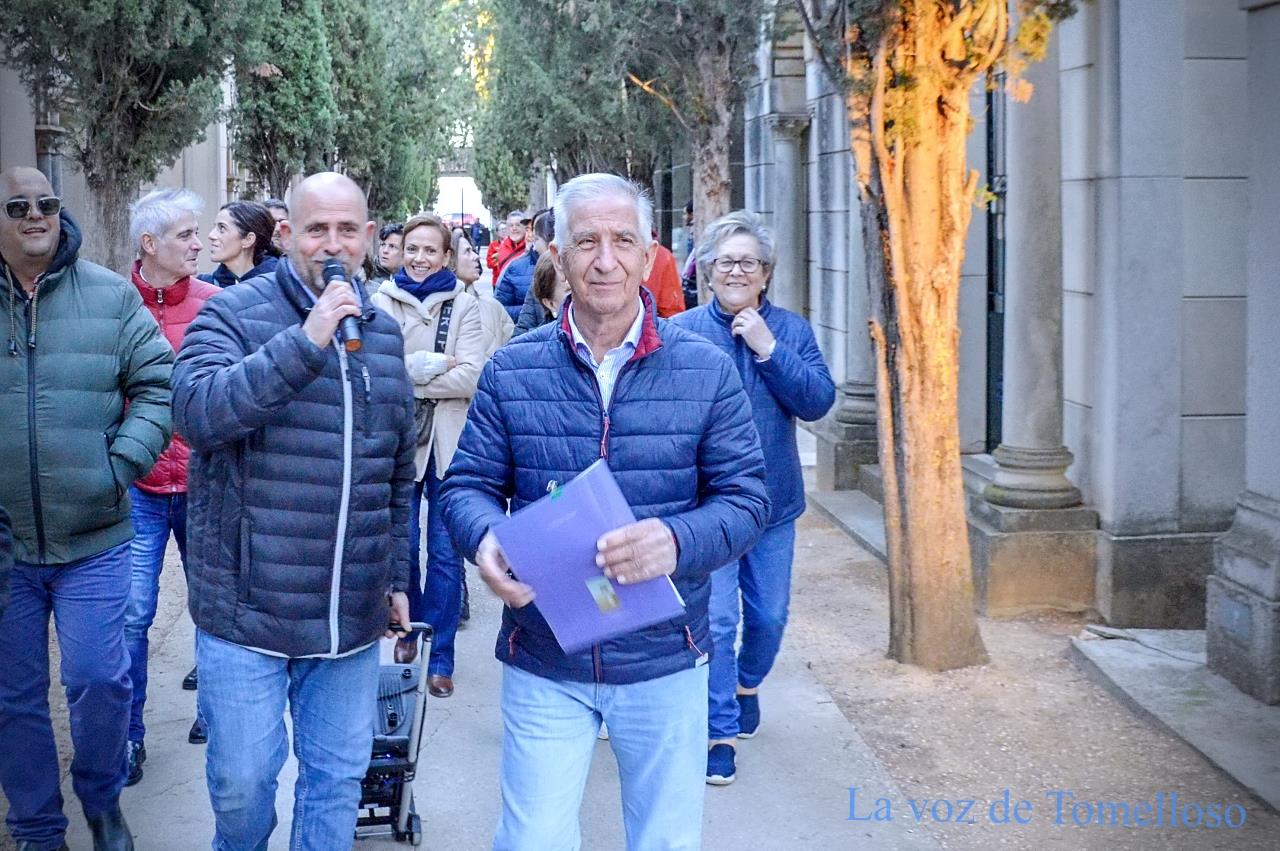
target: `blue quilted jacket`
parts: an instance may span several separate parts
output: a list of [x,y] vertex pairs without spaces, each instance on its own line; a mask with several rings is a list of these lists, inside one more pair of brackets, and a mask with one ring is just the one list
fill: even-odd
[[778,342],[769,360],[760,362],[741,337],[733,336],[730,329],[733,316],[724,312],[714,299],[709,303],[673,317],[672,322],[709,340],[728,355],[736,366],[751,402],[752,416],[759,434],[767,470],[766,480],[772,509],[769,526],[795,520],[805,509],[804,486],[796,442],[795,419],[814,421],[824,416],[833,405],[835,392],[834,384],[810,326],[801,316],[763,300],[759,313]]
[[495,286],[494,297],[504,306],[514,323],[519,320],[521,311],[532,283],[534,271],[539,257],[538,253],[531,249],[509,262],[503,270]]
[[190,445],[187,552],[190,612],[197,627],[228,642],[287,657],[340,657],[373,641],[387,628],[387,592],[409,587],[409,517],[415,468],[412,390],[404,363],[400,328],[390,316],[373,308],[366,294],[362,326],[363,348],[351,354],[334,345],[319,350],[303,333],[302,324],[313,302],[283,262],[275,273],[241,281],[210,299],[188,329],[173,372],[174,416]]
[[639,346],[620,373],[609,408],[603,410],[595,376],[573,351],[566,306],[558,321],[535,329],[499,349],[484,369],[458,449],[442,487],[442,507],[457,550],[471,560],[488,529],[505,517],[508,498],[513,512],[546,494],[549,481],[566,482],[604,455],[637,518],[661,517],[673,530],[680,553],[672,579],[687,605],[682,617],[599,644],[587,651],[566,656],[534,603],[517,610],[505,609],[495,652],[499,660],[550,679],[619,684],[650,680],[704,663],[710,648],[707,610],[711,571],[740,556],[755,543],[768,518],[763,461],[748,402],[733,364],[706,341],[657,318],[652,299],[644,292],[646,316]]

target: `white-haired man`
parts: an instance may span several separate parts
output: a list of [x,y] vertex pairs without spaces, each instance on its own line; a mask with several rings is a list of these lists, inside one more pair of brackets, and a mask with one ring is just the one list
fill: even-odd
[[[187,469],[190,449],[177,433],[148,475],[134,483],[130,490],[132,520],[135,534],[131,546],[132,574],[125,618],[125,640],[130,656],[130,674],[133,689],[128,738],[126,787],[141,780],[146,757],[143,713],[148,681],[148,632],[156,614],[160,576],[170,535],[175,540],[185,569],[186,537]],[[131,207],[130,237],[138,256],[132,267],[132,281],[174,352],[180,347],[186,329],[209,298],[221,290],[195,277],[201,247],[198,217],[204,206],[200,197],[186,189],[159,189],[145,196]]]
[[[711,571],[747,550],[758,537],[769,514],[761,450],[738,373],[728,357],[699,338],[658,319],[652,297],[640,288],[654,261],[649,201],[635,185],[614,175],[592,174],[572,179],[557,194],[551,256],[572,289],[558,320],[531,331],[498,351],[485,369],[441,495],[457,549],[477,564],[483,579],[506,604],[495,655],[504,663],[501,703],[505,730],[501,773],[502,809],[494,849],[579,848],[578,813],[597,732],[605,721],[620,773],[628,848],[694,849],[700,846],[706,748],[704,734],[709,634],[707,608]],[[565,654],[538,610],[529,587],[512,578],[490,528],[503,519],[508,498],[514,511],[542,496],[550,480],[565,482],[604,456],[639,521],[602,536],[597,560],[604,575],[622,584],[669,575],[687,604],[684,616],[594,646],[584,652]]]

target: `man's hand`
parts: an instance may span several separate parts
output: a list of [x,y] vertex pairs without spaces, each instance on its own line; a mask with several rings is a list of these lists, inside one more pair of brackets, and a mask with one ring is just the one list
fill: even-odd
[[508,575],[509,565],[494,535],[490,531],[483,538],[477,550],[476,561],[480,576],[492,591],[508,606],[514,609],[520,608],[532,602],[535,596],[532,588]]
[[755,308],[746,308],[736,315],[731,326],[731,333],[742,337],[758,358],[764,359],[769,357],[775,338],[763,319]]
[[398,637],[409,631],[410,618],[408,598],[406,592],[391,592],[388,597],[389,613],[388,623],[398,623],[404,628],[403,633],[390,629],[385,632],[385,637],[390,638]]
[[335,331],[343,318],[347,316],[359,316],[360,307],[350,283],[334,280],[326,287],[313,307],[302,326],[304,332],[314,345],[322,350],[330,345]]
[[621,584],[632,584],[659,576],[673,573],[677,565],[677,548],[674,534],[668,525],[658,518],[649,518],[625,526],[605,534],[597,542],[596,564],[601,567],[605,575]]

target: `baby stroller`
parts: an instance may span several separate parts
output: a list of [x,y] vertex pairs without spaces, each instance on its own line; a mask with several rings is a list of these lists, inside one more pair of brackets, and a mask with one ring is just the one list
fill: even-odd
[[356,830],[357,839],[391,834],[396,841],[418,846],[423,838],[421,820],[415,809],[412,784],[416,774],[425,712],[426,667],[432,628],[427,623],[415,622],[408,626],[420,636],[415,663],[381,665],[371,761],[362,784]]

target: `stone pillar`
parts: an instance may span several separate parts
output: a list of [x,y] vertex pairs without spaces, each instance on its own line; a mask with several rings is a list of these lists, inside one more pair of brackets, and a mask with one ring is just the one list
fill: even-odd
[[1275,435],[1280,432],[1280,350],[1274,343],[1275,320],[1280,314],[1280,242],[1276,240],[1275,223],[1280,220],[1280,115],[1275,108],[1274,93],[1280,84],[1280,0],[1241,0],[1241,8],[1248,10],[1248,189],[1247,262],[1246,489],[1239,499],[1232,527],[1216,542],[1213,574],[1207,578],[1207,656],[1209,666],[1243,691],[1270,705],[1280,703],[1280,456],[1276,452]]
[[1080,507],[1081,493],[1064,475],[1073,458],[1063,442],[1062,222],[1057,55],[1030,67],[1026,76],[1036,89],[1029,103],[1007,105],[1007,232],[1002,441],[993,453],[996,471],[981,495],[970,499],[975,578],[980,608],[991,614],[1012,614],[1031,608],[1086,610],[1093,607],[1096,513]]
[[807,302],[805,170],[802,142],[811,117],[806,113],[774,113],[767,118],[773,134],[774,162],[772,179],[774,192],[773,229],[777,253],[777,259],[767,296],[776,304],[803,316],[807,315]]

